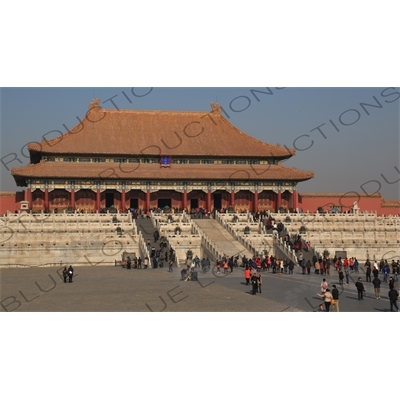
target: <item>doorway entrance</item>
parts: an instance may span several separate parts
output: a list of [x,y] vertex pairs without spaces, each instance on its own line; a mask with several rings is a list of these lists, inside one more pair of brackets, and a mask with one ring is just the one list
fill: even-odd
[[213,195],[213,199],[214,207],[215,209],[220,210],[222,207],[222,194],[218,194],[214,193]]
[[105,194],[106,198],[106,208],[109,208],[113,206],[114,204],[114,193],[107,193]]
[[131,210],[132,208],[136,210],[137,208],[138,210],[138,199],[136,198],[131,198],[130,201],[130,206]]
[[199,200],[197,199],[190,199],[190,206],[192,210],[195,209],[197,209],[199,206]]
[[158,199],[158,208],[162,209],[167,206],[170,208],[171,208],[171,199]]

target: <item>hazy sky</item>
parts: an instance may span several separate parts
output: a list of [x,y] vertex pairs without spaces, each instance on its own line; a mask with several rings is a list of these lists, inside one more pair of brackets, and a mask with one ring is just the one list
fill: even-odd
[[[399,147],[399,106],[400,90],[395,88],[270,88],[140,88],[5,88],[1,90],[1,157],[6,166],[1,163],[1,191],[18,190],[8,169],[28,164],[28,150],[23,146],[32,141],[42,141],[42,136],[53,130],[65,132],[77,123],[77,117],[83,119],[92,98],[101,98],[103,108],[162,110],[180,110],[211,111],[210,103],[217,101],[225,111],[225,117],[241,130],[268,143],[297,148],[297,154],[284,164],[301,169],[314,171],[316,178],[298,185],[299,192],[330,192],[341,193],[351,191],[359,193],[380,191],[386,199],[399,199],[399,183],[390,183],[400,179]],[[16,153],[22,164],[17,160],[9,153]],[[55,132],[45,138],[56,137],[59,133]]]

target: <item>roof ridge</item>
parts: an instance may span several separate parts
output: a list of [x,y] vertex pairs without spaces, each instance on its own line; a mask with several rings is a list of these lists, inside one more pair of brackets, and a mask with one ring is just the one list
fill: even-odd
[[[240,134],[266,147],[271,148],[282,149],[286,148],[287,151],[288,149],[288,156],[293,157],[291,156],[295,155],[296,151],[295,149],[290,149],[285,146],[281,147],[279,144],[275,145],[268,143],[262,141],[249,135],[242,131],[225,118],[222,114],[219,114],[223,121],[227,123],[233,128]],[[290,150],[292,151],[292,154],[289,153]],[[271,154],[271,156],[275,156],[277,155]]]

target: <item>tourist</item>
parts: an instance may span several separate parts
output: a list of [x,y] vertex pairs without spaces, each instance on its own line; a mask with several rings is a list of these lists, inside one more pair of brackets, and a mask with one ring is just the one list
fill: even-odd
[[316,260],[314,264],[315,272],[317,274],[321,273],[320,272],[320,264],[318,260]]
[[331,305],[331,310],[332,312],[334,307],[337,313],[338,311],[339,313],[339,291],[336,286],[336,285],[333,284],[332,287],[332,292],[333,301]]
[[306,261],[304,260],[302,260],[300,265],[301,265],[302,270],[302,274],[305,275],[306,273]]
[[393,277],[390,277],[388,283],[389,289],[394,289],[395,283]]
[[318,296],[323,298],[324,299],[325,309],[326,312],[329,312],[330,310],[331,300],[332,302],[333,297],[329,289],[327,288],[325,292],[321,294],[317,293]]
[[346,285],[349,285],[349,281],[350,271],[349,265],[348,263],[344,263],[344,272],[346,280]]
[[318,307],[317,312],[325,312],[324,305],[322,304],[321,303]]
[[74,270],[71,265],[70,265],[68,269],[69,284],[70,283],[72,282]]
[[131,259],[128,255],[127,260],[126,264],[127,262],[127,269],[131,269]]
[[371,267],[372,266],[368,265],[366,271],[366,282],[371,282]]
[[399,295],[398,291],[393,288],[389,290],[388,295],[390,302],[390,310],[391,312],[395,310],[392,308],[396,308],[397,311],[399,311],[398,305],[397,304],[397,300],[399,296]]
[[143,263],[144,265],[144,269],[147,269],[149,265],[149,258],[147,257],[146,256]]
[[65,266],[62,273],[63,275],[64,283],[68,282],[67,281],[68,274],[67,269]]
[[250,281],[251,274],[250,267],[247,266],[245,269],[245,275],[246,285],[249,285]]
[[294,266],[294,264],[292,260],[289,260],[289,267],[288,265],[289,269],[289,274],[293,274]]
[[258,291],[259,293],[263,293],[261,291],[262,281],[262,277],[260,273],[260,272],[257,273]]
[[338,274],[339,278],[339,284],[343,285],[344,275],[342,271],[343,270],[339,270]]
[[220,273],[220,262],[218,259],[216,263],[217,273]]
[[307,274],[310,275],[311,269],[311,262],[309,259],[306,264]]
[[357,286],[358,296],[358,300],[363,300],[363,295],[365,291],[364,286],[362,282],[362,278],[360,276],[355,284],[356,288]]
[[380,290],[381,280],[376,275],[372,281],[373,287],[374,285],[374,290],[376,299],[380,299]]
[[376,278],[379,276],[379,270],[377,268],[373,267],[372,273],[375,279]]
[[255,272],[254,272],[251,277],[252,289],[252,294],[255,295],[256,295],[258,288],[258,280]]
[[226,259],[223,264],[224,274],[228,274],[228,262]]
[[356,257],[354,260],[354,265],[353,263],[354,268],[354,272],[358,273],[359,272],[358,267],[359,267],[359,263]]
[[383,276],[383,280],[384,282],[388,282],[388,279],[390,271],[388,266],[386,265],[384,265],[382,269]]
[[173,263],[171,260],[168,262],[169,270],[168,268],[168,272],[173,272],[173,267],[172,269]]
[[328,285],[325,278],[324,277],[321,283],[321,294],[324,294],[326,291],[328,287]]

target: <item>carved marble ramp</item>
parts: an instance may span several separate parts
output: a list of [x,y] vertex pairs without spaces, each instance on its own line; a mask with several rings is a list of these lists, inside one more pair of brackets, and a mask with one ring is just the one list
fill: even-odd
[[215,246],[219,249],[220,252],[224,253],[229,256],[235,255],[239,255],[249,257],[253,256],[251,252],[240,243],[232,237],[230,233],[223,228],[216,220],[212,219],[198,219],[200,220],[195,220],[196,224],[200,227],[210,240],[214,242]]

